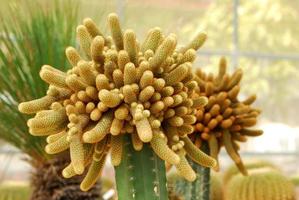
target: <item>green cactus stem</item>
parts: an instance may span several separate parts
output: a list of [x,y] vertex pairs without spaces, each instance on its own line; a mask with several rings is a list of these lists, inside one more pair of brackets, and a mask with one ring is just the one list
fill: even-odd
[[141,151],[135,151],[132,145],[130,138],[126,136],[125,139],[123,153],[123,158],[121,164],[115,168],[117,189],[118,193],[118,200],[166,200],[168,199],[167,195],[165,165],[163,161],[154,153],[148,144],[144,145]]
[[[184,180],[178,180],[176,184],[176,188],[181,195],[184,196],[184,200],[209,200],[210,198],[210,169],[199,165],[192,160],[190,159],[188,160],[191,166],[194,170],[196,174],[197,178],[194,182],[188,182]],[[209,154],[209,148],[207,143],[205,142],[204,141],[201,147],[201,150],[208,154]]]
[[[210,198],[210,168],[203,167],[192,161],[191,160],[191,165],[194,170],[195,168],[195,170],[197,177],[196,181],[188,183],[191,185],[191,196],[190,200],[209,200]],[[202,145],[201,150],[208,154],[209,154],[209,148],[207,143],[205,141]]]

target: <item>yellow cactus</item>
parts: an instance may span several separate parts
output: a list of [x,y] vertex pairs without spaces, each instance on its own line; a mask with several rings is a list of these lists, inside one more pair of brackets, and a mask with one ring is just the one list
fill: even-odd
[[119,135],[121,136],[112,136],[111,139],[111,162],[114,166],[118,166],[121,162],[123,147],[123,135]]
[[226,199],[235,200],[257,200],[268,199],[291,200],[295,200],[295,191],[292,182],[285,177],[277,171],[271,169],[265,168],[261,168],[259,169],[254,169],[249,171],[249,176],[245,177],[241,176],[242,175],[237,175],[230,180],[227,187],[226,192]]
[[[89,144],[84,144],[83,149],[84,147],[84,165],[85,167],[89,165],[90,164],[92,160],[92,156],[94,151],[94,146]],[[71,162],[68,166],[63,169],[62,174],[64,178],[70,178],[78,174],[75,171],[72,163]],[[105,141],[104,139],[103,141]]]
[[190,43],[180,50],[183,54],[184,53],[188,50],[191,49],[198,50],[204,43],[207,37],[206,33],[202,32],[200,32],[200,34],[199,32]]
[[[62,175],[68,178],[78,174],[82,174],[85,168],[89,168],[86,176],[81,185],[81,189],[88,190],[100,175],[106,157],[107,151],[111,150],[112,162],[115,166],[120,164],[122,156],[122,137],[126,134],[131,136],[133,146],[136,151],[140,151],[143,147],[143,143],[149,143],[156,154],[162,159],[176,166],[186,179],[192,181],[195,177],[185,157],[185,151],[199,162],[209,167],[214,167],[217,161],[197,149],[193,153],[194,145],[182,140],[195,129],[192,125],[197,121],[194,114],[199,107],[206,103],[206,99],[195,94],[199,84],[193,80],[194,76],[191,68],[198,48],[204,43],[205,35],[200,34],[182,51],[176,50],[177,39],[174,33],[164,37],[160,28],[155,28],[150,30],[144,42],[139,45],[134,32],[130,30],[122,31],[117,15],[111,13],[108,18],[108,23],[111,30],[112,39],[103,35],[100,30],[91,19],[85,19],[77,29],[77,35],[82,53],[71,47],[66,48],[66,55],[72,67],[68,72],[62,72],[50,66],[44,66],[41,70],[40,74],[43,80],[49,84],[49,89],[46,96],[40,99],[22,103],[18,106],[20,111],[28,114],[37,113],[34,117],[27,122],[32,135],[42,136],[47,135],[49,144],[45,147],[48,153],[55,153],[70,148],[71,164],[65,168]],[[86,154],[85,144],[95,146],[90,150],[92,155]],[[175,135],[166,127],[175,127]],[[249,121],[243,121],[239,123],[252,123]]]
[[[247,170],[257,169],[262,168],[270,168],[273,170],[281,171],[280,170],[278,167],[269,162],[264,160],[254,160],[250,159],[252,160],[245,161],[244,165]],[[236,165],[232,165],[224,172],[223,176],[223,180],[224,184],[227,184],[234,176],[239,174],[240,173],[238,168]]]
[[152,140],[151,141],[151,145],[153,149],[157,155],[168,163],[171,164],[178,164],[180,161],[180,159],[178,155],[174,152],[167,146],[167,142],[165,140],[165,135],[162,133],[155,133]]
[[143,142],[142,142],[137,134],[138,133],[132,133],[132,138],[131,136],[132,142],[132,143],[134,150],[138,151],[142,150],[143,146]]
[[81,190],[86,191],[87,191],[95,184],[97,180],[101,175],[102,170],[106,159],[106,151],[100,158],[100,159],[97,160],[93,159],[92,163],[91,163],[87,173],[80,186]]
[[56,154],[64,151],[69,148],[69,144],[70,145],[66,138],[67,136],[67,135],[65,132],[64,135],[59,138],[55,141],[50,141],[49,144],[46,145],[45,150],[48,154]]
[[70,144],[70,152],[71,162],[74,168],[75,173],[81,175],[84,171],[85,166],[84,165],[84,154],[83,145],[80,140],[81,140],[80,135],[78,134],[74,136],[73,135]]
[[187,180],[191,182],[195,180],[196,178],[196,174],[193,170],[192,168],[188,163],[187,159],[185,157],[183,150],[180,150],[179,154],[180,160],[180,162],[179,163],[175,165],[178,170],[178,174],[179,174]]
[[113,40],[114,40],[115,46],[117,50],[122,50],[123,48],[123,35],[120,26],[118,18],[119,17],[115,14],[113,13],[108,16],[108,21],[110,28]]
[[[226,60],[222,57],[219,63],[219,71],[217,75],[207,74],[198,69],[194,78],[194,80],[198,83],[199,87],[196,95],[207,97],[208,101],[207,105],[196,111],[196,122],[194,126],[194,133],[189,136],[195,144],[199,147],[203,141],[207,141],[210,149],[210,155],[218,161],[218,155],[222,146],[224,146],[229,155],[236,164],[240,171],[246,176],[247,172],[243,165],[243,163],[238,152],[239,149],[238,142],[246,142],[246,136],[258,136],[262,134],[262,130],[252,130],[248,128],[256,124],[258,115],[260,114],[260,110],[253,108],[250,106],[256,99],[255,95],[251,96],[247,99],[243,101],[238,100],[238,96],[240,89],[240,83],[243,73],[241,69],[236,70],[231,76],[226,73]],[[219,164],[214,169],[219,171]],[[202,103],[198,102],[194,103],[199,105]]]
[[197,148],[188,137],[183,137],[182,139],[185,143],[185,149],[188,154],[190,157],[192,159],[199,164],[206,167],[216,167],[217,163],[215,159],[212,159]]
[[111,126],[113,118],[113,116],[112,112],[106,112],[105,115],[103,115],[96,125],[91,130],[87,131],[84,133],[82,138],[84,142],[89,143],[96,143],[100,141],[108,134],[110,126]]

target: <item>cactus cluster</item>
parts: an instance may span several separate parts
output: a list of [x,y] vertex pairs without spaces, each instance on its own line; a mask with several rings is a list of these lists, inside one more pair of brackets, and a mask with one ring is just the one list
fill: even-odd
[[[196,116],[195,130],[193,134],[189,135],[191,139],[199,148],[203,142],[209,143],[210,155],[217,160],[219,152],[223,145],[229,155],[236,164],[240,171],[245,175],[247,174],[239,154],[238,155],[239,146],[237,142],[244,142],[247,140],[247,136],[258,136],[262,134],[262,130],[253,130],[248,128],[256,124],[258,115],[260,114],[260,110],[259,110],[250,106],[255,101],[256,97],[254,94],[243,101],[238,100],[238,96],[240,89],[240,83],[242,76],[242,70],[238,69],[231,75],[227,73],[227,66],[225,58],[221,58],[219,65],[219,70],[217,75],[210,73],[208,74],[197,68],[196,75],[194,78],[197,82],[199,86],[199,94],[208,98],[208,104],[202,109],[197,109]],[[219,166],[215,168],[218,170]]]
[[72,47],[66,48],[66,55],[72,66],[66,73],[44,64],[40,72],[40,77],[49,84],[47,94],[42,98],[19,104],[19,110],[23,113],[36,115],[28,121],[29,130],[32,135],[39,136],[47,136],[46,153],[55,154],[69,149],[71,162],[63,171],[63,176],[67,178],[84,173],[85,169],[89,169],[81,185],[82,190],[89,190],[100,175],[108,153],[111,152],[111,161],[114,166],[120,165],[122,158],[124,134],[129,134],[131,138],[134,149],[139,152],[145,143],[149,143],[153,151],[163,160],[170,164],[175,165],[179,173],[187,180],[193,181],[196,177],[185,156],[187,155],[200,164],[207,167],[216,167],[216,160],[202,152],[191,141],[187,135],[194,131],[195,116],[196,110],[207,103],[207,98],[196,95],[195,91],[198,86],[198,81],[193,80],[195,76],[192,71],[192,64],[196,56],[196,52],[206,39],[205,33],[199,33],[189,44],[176,50],[177,39],[173,33],[165,37],[159,28],[154,28],[149,31],[145,41],[140,44],[137,40],[135,33],[131,30],[122,31],[117,15],[109,14],[108,20],[111,36],[105,37],[91,19],[86,19],[77,28],[77,35],[81,52]]
[[267,168],[262,168],[258,169],[249,170],[249,176],[244,177],[239,174],[232,178],[228,185],[226,192],[226,199],[233,200],[268,200],[272,199],[283,200],[295,200],[294,187],[292,183],[285,177],[280,173],[278,171]]

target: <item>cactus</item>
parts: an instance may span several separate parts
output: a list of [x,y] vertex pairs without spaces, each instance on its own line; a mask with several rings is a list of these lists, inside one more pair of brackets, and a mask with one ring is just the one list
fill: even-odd
[[[124,170],[133,162],[139,170],[152,170],[145,166],[147,160],[154,157],[158,169],[164,171],[157,156],[164,161],[175,166],[180,174],[188,181],[195,181],[196,175],[186,158],[186,154],[196,162],[206,167],[216,167],[216,160],[203,152],[194,145],[186,135],[193,132],[193,125],[196,119],[193,113],[207,103],[207,98],[195,95],[195,91],[198,86],[191,68],[195,58],[196,51],[203,43],[206,37],[205,33],[201,33],[184,48],[176,50],[176,37],[173,33],[165,37],[159,28],[151,29],[143,43],[139,45],[134,32],[130,30],[122,31],[117,15],[109,14],[108,21],[111,31],[111,36],[105,37],[91,19],[86,19],[77,28],[77,36],[80,46],[80,52],[71,46],[66,49],[66,56],[73,67],[65,73],[47,65],[43,66],[40,72],[41,78],[50,85],[45,97],[19,104],[19,110],[23,113],[36,115],[28,120],[29,132],[36,136],[47,136],[48,145],[44,148],[48,154],[55,154],[69,149],[71,162],[63,171],[62,175],[66,178],[82,174],[87,170],[85,177],[81,184],[81,190],[88,191],[100,176],[108,153],[111,152],[111,162],[116,168],[117,174]],[[145,176],[139,177],[146,180],[140,181],[153,187],[152,177]],[[117,184],[121,195],[126,192],[127,185]],[[129,150],[134,158],[128,159],[126,154]],[[125,146],[128,136],[132,147]],[[135,195],[136,199],[145,199],[141,197]],[[159,183],[164,179],[162,175]],[[147,188],[151,191],[156,188]],[[142,151],[138,153],[133,151]],[[160,175],[164,173],[159,171]]]
[[233,200],[263,200],[267,199],[291,200],[295,200],[294,187],[292,183],[285,177],[277,171],[267,168],[261,168],[257,169],[249,170],[249,176],[244,177],[239,174],[233,177],[229,183],[226,192],[226,199]]
[[[185,181],[174,173],[170,173],[168,176],[168,184],[169,196],[170,200],[182,200],[195,199],[197,198],[202,199],[202,195],[201,197],[197,192],[196,194],[192,196],[192,191],[198,191],[202,190],[201,184],[198,188],[194,188],[192,187],[196,185],[195,184],[191,184]],[[223,199],[223,195],[222,184],[220,177],[218,175],[211,173],[210,180],[209,195],[209,199],[212,200],[221,200]]]
[[[184,140],[185,144],[188,144],[185,149],[186,149],[193,161],[197,161],[192,156],[191,144],[194,143],[194,149],[203,147],[209,155],[217,160],[217,165],[213,168],[215,171],[219,171],[218,155],[222,146],[224,146],[227,152],[243,175],[247,175],[247,171],[238,152],[239,148],[240,148],[238,142],[246,142],[248,136],[258,136],[262,134],[262,130],[252,130],[247,128],[256,124],[257,118],[261,111],[250,106],[255,100],[257,96],[253,95],[243,101],[238,101],[238,96],[240,89],[240,83],[242,76],[242,70],[240,69],[236,70],[231,76],[226,73],[226,60],[222,57],[219,64],[219,71],[217,76],[205,73],[199,69],[196,72],[194,79],[200,87],[194,95],[198,97],[201,96],[208,97],[208,101],[207,105],[203,106],[196,110],[196,122],[194,126],[194,132],[190,134],[188,140]],[[192,183],[185,183],[183,188],[187,189],[183,193],[186,199],[209,199],[209,170],[201,166],[194,166],[195,163],[191,165],[196,168],[197,175],[203,180],[198,180]],[[194,104],[201,104],[201,101],[195,101]]]
[[[280,171],[277,167],[268,161],[262,160],[250,160],[250,161],[244,163],[246,169],[248,170],[262,168],[266,168],[264,167],[270,168],[274,170]],[[239,174],[239,170],[238,169],[235,165],[231,165],[224,173],[223,176],[223,180],[224,184],[227,184],[234,176]]]
[[[197,179],[197,180],[191,183],[187,183],[191,186],[188,187],[191,187],[191,196],[190,200],[206,200],[210,199],[210,169],[196,164],[196,163],[191,160],[192,166],[195,170],[198,178]],[[203,151],[209,154],[209,148],[207,143],[203,143],[201,147]]]
[[[124,145],[123,158],[122,162],[119,166],[115,167],[117,188],[119,199],[134,200],[132,199],[155,200],[160,200],[167,199],[166,177],[165,170],[165,165],[163,161],[154,154],[149,145],[145,144],[141,151],[136,151],[133,147],[132,142],[129,137],[125,137]],[[147,178],[143,178],[146,174]]]
[[[240,156],[238,152],[239,148],[240,148],[238,142],[246,142],[248,136],[258,136],[262,134],[262,130],[252,130],[248,128],[256,124],[257,118],[261,111],[250,106],[255,101],[256,97],[254,94],[243,101],[238,100],[238,96],[240,89],[240,83],[243,73],[241,69],[237,69],[232,75],[226,74],[226,60],[223,58],[220,59],[218,75],[208,74],[205,73],[199,69],[196,72],[195,80],[196,80],[199,86],[198,95],[207,96],[209,99],[208,104],[202,109],[198,109],[196,115],[197,120],[196,120],[194,133],[190,135],[191,140],[195,143],[196,146],[200,147],[204,140],[209,143],[210,155],[218,161],[218,155],[222,146],[224,146],[227,152],[241,172],[246,176],[247,173]],[[220,169],[218,164],[215,169],[217,171]]]
[[214,174],[214,176],[212,173],[211,177],[210,186],[211,184],[210,191],[210,200],[223,200],[223,188],[221,180],[219,176]]
[[[184,198],[186,200],[206,200],[210,199],[210,169],[199,165],[196,163],[191,159],[189,159],[189,162],[194,170],[196,174],[197,179],[193,182],[188,182],[181,180],[176,183],[176,188],[179,192]],[[208,150],[208,144],[204,143],[201,147],[204,152],[209,153]]]

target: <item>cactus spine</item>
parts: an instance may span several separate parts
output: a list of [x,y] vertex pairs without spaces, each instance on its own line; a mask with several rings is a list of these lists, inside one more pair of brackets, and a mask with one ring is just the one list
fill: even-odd
[[165,165],[163,161],[154,153],[148,144],[144,145],[141,151],[135,151],[129,138],[125,137],[122,163],[119,166],[115,167],[118,196],[118,200],[164,200],[168,199],[167,195],[166,180]]

